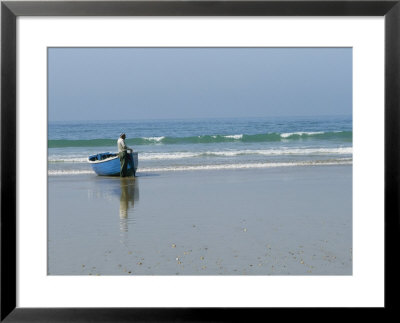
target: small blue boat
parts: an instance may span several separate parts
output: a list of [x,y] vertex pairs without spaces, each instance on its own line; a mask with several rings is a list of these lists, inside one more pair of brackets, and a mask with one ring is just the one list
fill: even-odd
[[[96,174],[102,176],[120,176],[120,161],[119,157],[117,153],[104,152],[94,155],[88,156],[88,161],[91,165]],[[136,171],[138,166],[138,152],[129,153],[129,154],[133,161],[133,170],[129,162],[128,165],[128,176],[135,176]]]

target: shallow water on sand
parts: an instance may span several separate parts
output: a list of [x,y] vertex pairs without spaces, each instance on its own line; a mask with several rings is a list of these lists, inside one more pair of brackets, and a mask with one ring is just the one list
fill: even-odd
[[234,170],[190,172],[142,173],[135,179],[108,178],[89,175],[49,176],[48,244],[48,274],[53,275],[352,275],[352,166],[305,166],[268,169]]

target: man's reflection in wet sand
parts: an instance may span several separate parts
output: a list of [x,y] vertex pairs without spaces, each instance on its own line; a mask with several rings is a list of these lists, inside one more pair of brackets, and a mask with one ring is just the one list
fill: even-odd
[[133,177],[126,177],[124,178],[120,178],[120,207],[119,211],[120,219],[120,230],[124,232],[128,231],[129,212],[133,211],[135,201],[139,201],[139,195],[138,180]]

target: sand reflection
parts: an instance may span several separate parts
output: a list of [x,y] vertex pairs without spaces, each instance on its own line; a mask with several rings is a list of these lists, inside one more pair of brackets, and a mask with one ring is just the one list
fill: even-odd
[[128,178],[120,178],[120,205],[119,209],[120,223],[120,227],[121,231],[128,232],[129,213],[132,213],[135,204],[139,199],[139,195],[138,180],[129,176]]

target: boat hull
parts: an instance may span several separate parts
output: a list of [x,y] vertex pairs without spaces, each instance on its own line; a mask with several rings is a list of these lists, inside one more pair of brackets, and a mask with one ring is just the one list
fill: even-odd
[[[88,161],[91,165],[95,173],[100,176],[120,176],[120,160],[118,154],[106,153],[100,153],[100,154],[89,156]],[[128,168],[127,172],[128,176],[135,176],[136,171],[138,166],[138,153],[134,152],[129,154],[133,161],[133,169],[130,163],[128,163]]]

